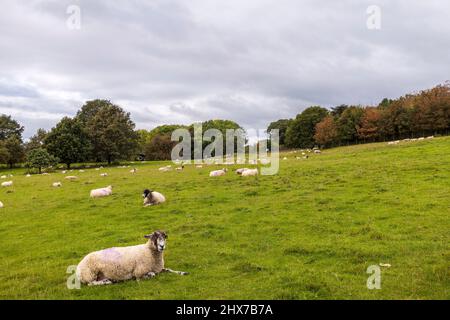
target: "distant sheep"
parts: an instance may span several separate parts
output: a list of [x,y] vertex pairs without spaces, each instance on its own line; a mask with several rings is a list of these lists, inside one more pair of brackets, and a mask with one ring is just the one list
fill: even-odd
[[102,177],[106,177],[109,175],[106,173],[101,173],[100,176]]
[[0,185],[3,187],[8,187],[13,186],[13,181],[7,181],[5,182],[4,182]]
[[76,180],[79,178],[76,176],[68,176],[66,177],[64,178],[71,181]]
[[134,169],[130,170],[130,173],[134,174],[137,173],[137,169],[136,168],[132,168]]
[[0,208],[4,208],[4,204],[0,201]]
[[134,279],[146,279],[154,277],[157,274],[163,272],[169,272],[187,276],[188,272],[176,271],[166,268],[165,269],[163,252],[165,249],[167,236],[165,232],[161,231],[156,231],[151,234],[143,236],[149,241],[145,244],[126,247],[115,247],[99,251],[93,252],[84,257],[77,267],[76,272],[77,277],[81,283],[89,285],[107,285],[116,282]]
[[145,207],[155,205],[161,204],[165,202],[166,200],[165,196],[158,192],[147,189],[143,192],[144,201],[144,205]]
[[241,175],[243,177],[250,176],[254,176],[258,175],[258,169],[250,169],[243,171]]
[[176,171],[180,171],[184,170],[184,165],[180,166],[182,167],[178,167],[177,166]]
[[56,188],[57,188],[62,186],[61,182],[55,182],[51,185]]
[[109,187],[97,189],[91,190],[90,195],[91,198],[97,198],[104,197],[112,195],[112,186],[107,186]]
[[315,152],[313,153],[317,154],[321,154],[321,150],[317,149],[313,151]]
[[224,176],[228,170],[225,167],[224,169],[213,171],[210,172],[209,176],[211,177]]
[[239,168],[241,169],[237,169],[236,172],[235,170],[236,174],[240,175],[245,171],[250,169],[246,168]]

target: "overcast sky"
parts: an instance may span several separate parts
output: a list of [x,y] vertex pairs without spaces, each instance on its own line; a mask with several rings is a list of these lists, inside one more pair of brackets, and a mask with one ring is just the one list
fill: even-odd
[[[434,86],[450,79],[450,0],[389,0],[383,1],[343,0],[339,1],[267,0],[67,0],[2,0],[0,11],[0,113],[10,114],[26,127],[25,137],[29,137],[40,127],[51,129],[62,116],[73,116],[86,100],[98,98],[110,99],[130,112],[138,128],[150,129],[163,123],[183,123],[220,118],[235,120],[246,128],[266,128],[269,122],[282,118],[291,118],[310,105],[330,107],[341,104],[376,104],[384,97],[397,97],[405,93]],[[369,16],[366,12],[369,5],[378,5],[381,9],[381,30],[368,30],[366,22]],[[76,4],[81,10],[81,29],[67,28],[67,7]]]

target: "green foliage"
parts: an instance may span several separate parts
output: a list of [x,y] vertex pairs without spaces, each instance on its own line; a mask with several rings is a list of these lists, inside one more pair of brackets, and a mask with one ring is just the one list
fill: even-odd
[[361,118],[364,113],[364,109],[359,106],[351,106],[346,108],[338,119],[338,129],[340,140],[346,142],[352,142],[357,140],[358,136],[358,131],[360,124]]
[[47,131],[41,128],[37,130],[36,134],[32,136],[26,144],[25,147],[26,153],[27,153],[34,149],[46,147],[43,145],[45,144],[45,140],[47,136]]
[[21,140],[18,136],[14,135],[12,135],[5,140],[0,142],[3,146],[5,149],[7,153],[6,154],[5,161],[10,167],[11,168],[16,164],[24,160],[25,154],[24,146],[23,145]]
[[281,119],[270,123],[267,129],[267,133],[270,133],[274,129],[278,129],[279,131],[279,145],[285,145],[286,132],[289,125],[292,121],[292,119]]
[[135,152],[138,152],[138,141],[139,137],[137,133],[134,129],[136,124],[130,119],[130,114],[125,112],[122,108],[106,100],[95,100],[87,103],[77,115],[77,119],[83,123],[91,145],[91,153],[94,159],[98,161],[108,161],[109,165],[112,161],[128,159],[135,155]]
[[155,160],[171,160],[171,154],[172,150],[176,143],[176,142],[171,141],[171,134],[166,134],[158,134],[154,136],[150,142],[146,144],[145,149],[145,159],[150,161]]
[[319,106],[314,106],[306,109],[300,114],[290,123],[286,132],[286,144],[288,147],[299,148],[312,148],[315,144],[314,138],[315,130],[316,125],[324,119],[328,114],[328,110]]
[[19,124],[16,120],[12,119],[12,117],[11,116],[2,114],[0,117],[0,141],[2,141],[14,136],[21,138],[24,130],[24,127]]
[[88,159],[88,153],[90,149],[90,143],[84,128],[79,120],[65,117],[50,131],[45,140],[47,150],[53,155],[59,158],[61,162],[66,164],[69,169],[72,163],[84,161]]
[[49,154],[48,151],[42,148],[37,148],[39,149],[35,149],[31,150],[27,156],[27,167],[31,168],[35,168],[38,169],[39,174],[40,173],[42,172],[42,168],[45,168],[53,166],[57,164],[59,160],[59,159]]

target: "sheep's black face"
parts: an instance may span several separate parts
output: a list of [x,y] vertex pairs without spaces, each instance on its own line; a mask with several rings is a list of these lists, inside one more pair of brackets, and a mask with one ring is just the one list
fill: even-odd
[[153,242],[152,243],[157,250],[157,251],[162,252],[165,250],[166,244],[167,234],[163,231],[159,231],[159,230],[149,235],[146,235],[145,238],[149,239]]
[[147,189],[143,191],[143,197],[146,198],[150,195],[152,191],[148,189]]

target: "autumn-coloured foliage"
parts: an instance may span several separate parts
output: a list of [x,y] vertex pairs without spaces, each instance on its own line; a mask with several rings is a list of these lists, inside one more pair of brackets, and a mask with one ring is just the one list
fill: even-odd
[[334,117],[328,116],[321,121],[321,122],[316,125],[315,130],[314,140],[319,144],[323,146],[330,146],[334,144],[338,139],[339,133],[338,135],[338,130]]

